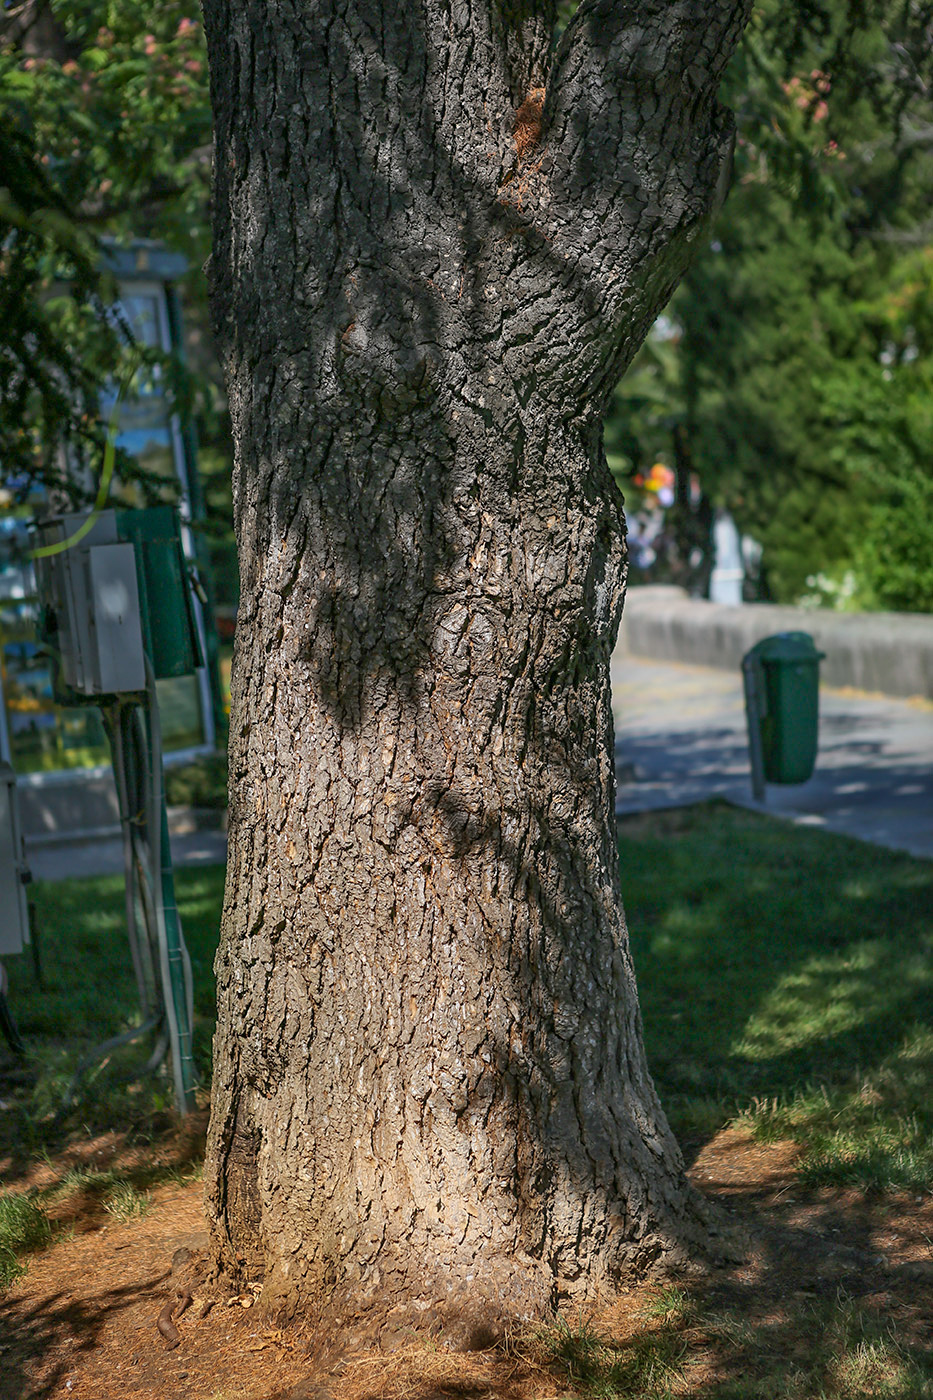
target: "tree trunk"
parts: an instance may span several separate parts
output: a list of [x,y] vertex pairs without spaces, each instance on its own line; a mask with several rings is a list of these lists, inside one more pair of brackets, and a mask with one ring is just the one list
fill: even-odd
[[264,1280],[264,1302],[279,1313],[430,1320],[456,1341],[480,1341],[502,1321],[610,1290],[624,1274],[687,1257],[707,1228],[647,1072],[618,881],[608,664],[621,612],[625,571],[623,504],[603,460],[600,420],[606,397],[675,283],[715,200],[730,138],[714,89],[749,9],[747,0],[585,0],[555,51],[548,5],[503,0],[205,0],[217,126],[214,315],[225,359],[236,445],[235,502],[241,570],[231,721],[231,822],[206,1189],[218,1266]]

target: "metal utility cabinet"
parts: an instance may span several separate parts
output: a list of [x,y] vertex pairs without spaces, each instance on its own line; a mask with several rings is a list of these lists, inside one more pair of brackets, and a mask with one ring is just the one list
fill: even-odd
[[156,678],[186,675],[202,664],[176,513],[168,506],[144,510],[106,510],[95,516],[65,514],[41,525],[39,535],[42,547],[58,547],[58,551],[36,560],[43,611],[40,627],[43,639],[58,661],[57,685],[63,702],[145,691],[147,656]]
[[161,726],[156,681],[188,674],[202,663],[177,513],[168,506],[136,510],[111,510],[57,517],[38,526],[37,573],[41,641],[53,659],[53,687],[57,701],[65,705],[98,704],[110,743],[123,831],[129,941],[143,1010],[142,1023],[98,1049],[99,1055],[151,1033],[157,1038],[148,1063],[153,1069],[170,1050],[177,1103],[181,1112],[193,1107],[195,1083],[192,1043],[193,1003],[192,977],[175,896],[163,782]]

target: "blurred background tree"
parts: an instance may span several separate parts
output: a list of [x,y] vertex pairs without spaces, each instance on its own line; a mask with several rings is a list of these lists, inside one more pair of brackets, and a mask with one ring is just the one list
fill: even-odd
[[[933,609],[931,436],[933,112],[933,0],[762,0],[730,73],[727,96],[739,123],[734,188],[703,250],[616,396],[607,425],[608,455],[635,517],[655,519],[653,538],[633,541],[634,577],[668,578],[702,594],[708,585],[713,507],[726,508],[763,549],[757,596],[833,606]],[[230,447],[221,377],[211,346],[202,266],[209,252],[210,117],[203,35],[198,14],[185,0],[144,7],[139,0],[3,0],[0,75],[0,454],[8,484],[61,471],[53,447],[64,435],[99,453],[103,437],[95,407],[101,384],[119,374],[131,351],[127,335],[107,309],[114,293],[101,271],[101,239],[155,238],[187,254],[191,264],[185,294],[187,367],[169,367],[174,389],[195,410],[219,598],[232,603],[236,590],[230,502]],[[72,296],[51,295],[67,282]]]
[[644,576],[684,582],[702,592],[709,554],[691,569],[686,551],[697,551],[698,503],[711,520],[710,502],[729,510],[741,528],[763,545],[759,597],[829,606],[933,610],[933,445],[929,394],[933,349],[931,315],[933,152],[933,6],[908,0],[826,0],[826,4],[762,0],[732,71],[729,97],[739,121],[734,187],[710,237],[640,358],[618,389],[606,434],[611,463],[637,515],[647,464],[657,459],[693,477],[693,532],[685,535],[674,514],[663,549]]

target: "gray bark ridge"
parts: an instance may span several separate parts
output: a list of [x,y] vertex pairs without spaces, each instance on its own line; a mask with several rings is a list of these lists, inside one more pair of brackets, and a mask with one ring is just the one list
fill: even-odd
[[262,1276],[267,1307],[347,1320],[400,1308],[474,1340],[502,1321],[601,1294],[628,1273],[683,1259],[704,1241],[710,1217],[692,1193],[648,1074],[618,879],[608,664],[621,612],[625,577],[624,512],[601,451],[603,401],[674,286],[717,197],[730,127],[714,96],[722,67],[747,17],[750,2],[583,3],[554,49],[553,7],[522,0],[428,0],[404,5],[368,0],[204,0],[216,121],[214,319],[225,363],[235,438],[235,505],[242,587],[232,685],[230,858],[218,969],[219,1009],[206,1190],[217,1267]]

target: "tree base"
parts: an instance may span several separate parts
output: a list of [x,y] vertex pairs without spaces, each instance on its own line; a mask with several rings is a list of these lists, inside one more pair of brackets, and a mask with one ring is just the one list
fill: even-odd
[[[308,1351],[320,1367],[335,1365],[343,1355],[378,1349],[391,1354],[418,1339],[430,1339],[437,1347],[454,1353],[491,1349],[516,1330],[551,1320],[566,1307],[603,1307],[622,1283],[651,1280],[668,1282],[699,1278],[746,1258],[751,1244],[745,1230],[725,1209],[687,1185],[681,1231],[645,1267],[618,1272],[613,1281],[590,1260],[583,1276],[588,1280],[586,1287],[574,1289],[562,1284],[545,1265],[532,1259],[472,1260],[437,1260],[429,1270],[422,1258],[374,1268],[368,1281],[350,1284],[324,1280],[315,1287],[307,1280],[297,1288],[294,1278],[266,1277],[257,1304],[274,1325],[292,1327],[309,1338]],[[211,1277],[217,1290],[230,1290],[261,1282],[242,1258],[227,1269],[216,1258]],[[591,1285],[595,1273],[603,1277],[603,1284]]]

